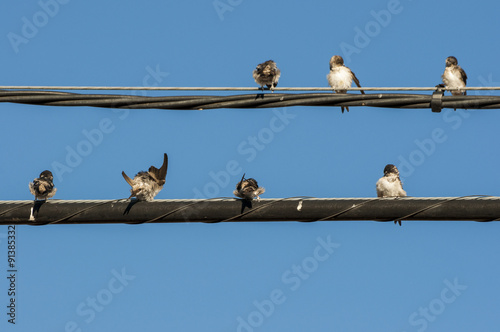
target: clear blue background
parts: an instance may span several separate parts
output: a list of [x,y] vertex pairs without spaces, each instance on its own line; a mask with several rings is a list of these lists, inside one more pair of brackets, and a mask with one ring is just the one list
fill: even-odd
[[[277,223],[175,224],[17,227],[17,325],[7,323],[7,226],[0,228],[0,327],[1,331],[274,331],[493,331],[499,327],[499,223],[449,222],[404,222],[403,226],[368,221],[300,223],[294,221]],[[255,86],[251,72],[262,61],[274,59],[282,72],[279,87],[327,87],[328,61],[333,54],[341,54],[365,87],[432,86],[440,83],[446,56],[455,55],[469,76],[468,86],[500,86],[498,4],[495,0],[463,5],[454,1],[245,1],[241,0],[201,1],[25,1],[6,4],[0,14],[2,59],[0,85],[133,86]],[[343,115],[338,107],[290,107],[285,109],[185,111],[145,110],[126,111],[83,107],[48,107],[1,103],[0,108],[1,200],[31,200],[27,184],[44,169],[53,169],[58,200],[128,198],[130,188],[120,174],[122,170],[131,175],[152,165],[160,166],[165,151],[170,157],[166,186],[157,199],[194,198],[197,190],[203,193],[232,159],[266,189],[263,199],[303,195],[319,197],[374,197],[376,182],[388,162],[400,166],[408,195],[428,197],[480,194],[499,195],[498,154],[500,112],[492,110],[432,113],[429,109],[406,110],[354,107]],[[67,165],[68,151],[90,146],[84,132],[95,132],[104,120],[108,132],[97,136],[81,160],[64,172],[54,172],[54,165]],[[223,179],[207,197],[230,196],[241,173]],[[289,122],[267,137],[277,112],[289,114]],[[257,137],[262,150],[247,151],[250,137]],[[337,243],[331,254],[321,248],[319,240]],[[311,271],[299,279],[293,266]],[[152,92],[147,95],[176,95],[182,92]],[[121,284],[113,272],[130,276]],[[96,310],[87,303],[96,297]]]

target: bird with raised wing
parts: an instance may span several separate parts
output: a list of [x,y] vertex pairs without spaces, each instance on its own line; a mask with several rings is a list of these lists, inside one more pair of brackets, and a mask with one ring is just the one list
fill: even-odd
[[233,191],[233,194],[236,196],[246,200],[252,200],[255,198],[260,201],[259,195],[263,194],[265,192],[265,188],[259,187],[257,182],[254,178],[245,179],[245,174],[243,174],[242,178],[236,186],[236,190]]
[[131,187],[131,194],[129,198],[136,197],[140,201],[152,201],[157,194],[161,191],[165,182],[167,172],[168,164],[168,157],[165,152],[163,164],[160,169],[153,166],[151,166],[147,172],[143,171],[137,173],[133,179],[129,178],[122,170],[122,175],[126,181]]

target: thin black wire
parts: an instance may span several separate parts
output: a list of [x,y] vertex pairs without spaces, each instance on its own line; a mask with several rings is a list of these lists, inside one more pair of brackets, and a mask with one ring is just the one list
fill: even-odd
[[[83,106],[126,109],[152,109],[191,110],[201,110],[225,108],[268,108],[298,106],[359,106],[393,108],[431,108],[432,95],[420,94],[388,94],[376,93],[366,94],[302,93],[298,94],[290,93],[265,93],[222,96],[163,96],[159,97],[109,94],[83,94],[64,92],[28,90],[0,90],[0,102],[18,103],[34,105],[55,106]],[[500,96],[486,96],[469,95],[465,96],[444,96],[441,100],[441,108],[490,109],[500,109]]]

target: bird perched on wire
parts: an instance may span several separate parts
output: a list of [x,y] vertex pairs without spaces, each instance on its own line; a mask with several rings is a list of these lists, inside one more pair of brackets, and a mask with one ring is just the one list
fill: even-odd
[[[344,61],[342,57],[338,55],[333,55],[330,60],[330,71],[327,77],[328,83],[336,93],[344,94],[347,93],[347,89],[351,87],[353,80],[357,86],[361,88],[359,81],[355,74],[349,68],[344,65]],[[349,112],[349,109],[347,106],[341,106],[342,114],[345,108]],[[360,90],[361,94],[365,94],[364,90]]]
[[141,171],[135,175],[134,179],[129,178],[122,170],[122,175],[126,181],[131,187],[131,194],[129,198],[136,197],[140,201],[152,201],[157,194],[161,191],[165,182],[167,172],[168,164],[168,157],[165,152],[163,164],[160,169],[153,166],[149,168],[148,172]]
[[233,194],[236,196],[246,200],[251,200],[256,197],[259,202],[260,198],[259,196],[265,192],[265,188],[259,187],[257,182],[254,178],[245,179],[245,174],[243,174],[242,178],[236,186],[236,190],[233,191]]
[[[384,169],[384,176],[379,179],[376,184],[377,197],[405,197],[407,193],[403,190],[402,183],[399,176],[399,172],[396,166],[392,164],[387,164]],[[398,223],[401,227],[401,220],[396,220],[395,223]]]
[[[446,58],[446,67],[443,74],[441,77],[446,89],[459,89],[450,91],[453,96],[458,96],[467,95],[467,89],[462,92],[461,88],[464,88],[467,83],[467,75],[463,69],[458,64],[458,60],[454,56],[450,56]],[[457,110],[455,107],[455,111]]]
[[387,164],[384,169],[384,176],[379,179],[376,184],[377,197],[402,197],[406,196],[406,192],[403,190],[402,183],[399,176],[399,172],[396,166],[392,164]]
[[53,175],[50,170],[45,170],[40,174],[39,178],[35,178],[33,181],[29,183],[29,189],[31,194],[35,196],[35,201],[39,199],[43,200],[47,200],[48,198],[52,198],[55,194],[57,190],[54,186],[53,179]]
[[277,67],[276,63],[272,59],[265,62],[260,64],[259,64],[253,72],[253,77],[256,83],[260,85],[262,90],[264,90],[264,84],[274,93],[274,88],[278,85],[278,81],[280,77],[280,71]]
[[457,60],[454,56],[450,56],[446,58],[446,66],[442,78],[444,84],[446,89],[459,89],[457,90],[450,90],[451,94],[456,96],[461,95],[466,95],[468,91],[464,90],[460,90],[466,86],[467,76],[465,72],[458,64]]

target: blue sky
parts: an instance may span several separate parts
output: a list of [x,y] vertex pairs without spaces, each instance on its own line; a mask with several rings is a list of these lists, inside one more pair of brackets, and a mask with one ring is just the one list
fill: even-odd
[[[16,228],[17,264],[16,325],[8,324],[7,226],[0,227],[0,303],[1,331],[431,331],[492,331],[499,325],[498,307],[500,270],[495,255],[500,249],[497,223],[452,222],[404,222],[402,227],[369,221],[300,223],[291,221],[276,223],[21,226]],[[129,188],[120,171],[130,175],[161,163],[164,151],[170,156],[167,183],[157,199],[194,198],[199,191],[207,197],[231,196],[240,173],[213,187],[231,160],[237,162],[241,169],[267,189],[262,198],[301,196],[328,197],[374,197],[376,182],[388,162],[400,166],[406,192],[413,197],[500,195],[498,136],[499,111],[445,111],[356,108],[342,115],[338,107],[290,107],[285,109],[182,111],[49,107],[0,103],[2,200],[31,200],[27,184],[47,168],[55,173],[56,199],[115,199],[129,197]],[[10,3],[0,14],[2,54],[1,85],[120,86],[257,86],[250,75],[257,64],[272,58],[281,70],[280,87],[327,87],[328,59],[340,54],[365,87],[407,86],[428,87],[440,83],[446,56],[455,55],[469,77],[468,86],[500,86],[500,69],[496,64],[500,48],[496,40],[499,5],[493,1],[462,5],[449,1],[409,1],[308,2],[223,0],[217,1],[117,1],[31,0]],[[147,95],[177,95],[185,92],[151,92]],[[80,158],[68,159],[72,151],[81,151]],[[252,137],[258,138],[259,149],[251,148]],[[65,171],[54,172],[57,165],[66,165]]]

